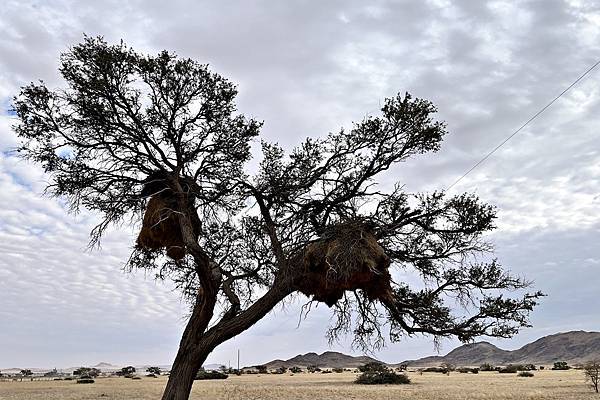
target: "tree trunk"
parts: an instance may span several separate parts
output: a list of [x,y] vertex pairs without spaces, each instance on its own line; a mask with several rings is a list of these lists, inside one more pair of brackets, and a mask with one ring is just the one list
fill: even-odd
[[187,400],[190,395],[195,376],[207,357],[213,349],[207,350],[194,346],[197,350],[190,349],[182,343],[176,357],[165,389],[161,400]]

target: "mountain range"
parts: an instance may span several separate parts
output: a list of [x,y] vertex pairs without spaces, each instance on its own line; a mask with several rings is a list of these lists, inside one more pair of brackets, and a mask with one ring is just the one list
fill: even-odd
[[328,351],[321,354],[319,354],[312,352],[298,355],[287,360],[282,360],[278,359],[268,362],[266,365],[268,369],[276,369],[282,367],[290,368],[295,366],[303,368],[314,365],[314,366],[330,368],[354,368],[367,363],[377,361],[376,359],[366,356],[352,356],[337,352]]
[[410,360],[403,362],[411,366],[427,366],[438,365],[445,362],[461,366],[476,366],[486,363],[497,365],[533,363],[534,364],[552,364],[556,361],[565,361],[571,364],[581,363],[592,360],[600,360],[600,332],[572,331],[571,332],[559,333],[543,337],[516,350],[503,350],[488,342],[479,342],[463,345],[451,351],[444,356],[430,356],[415,360]]

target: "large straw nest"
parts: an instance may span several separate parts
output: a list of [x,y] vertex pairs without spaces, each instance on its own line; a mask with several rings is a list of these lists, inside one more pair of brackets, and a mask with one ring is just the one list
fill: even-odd
[[165,173],[158,173],[149,177],[142,191],[142,196],[150,196],[145,210],[141,229],[137,239],[137,247],[150,250],[158,250],[165,249],[167,256],[175,260],[180,260],[186,255],[186,249],[179,221],[180,213],[187,213],[191,220],[194,233],[197,237],[200,231],[201,223],[194,208],[194,197],[188,193],[188,206],[182,211],[178,205],[175,192],[171,187],[169,176]]
[[304,251],[303,264],[304,272],[298,290],[308,296],[332,306],[338,301],[343,298],[344,292],[360,289],[371,299],[379,299],[389,296],[391,278],[389,271],[390,260],[370,230],[360,223],[354,222],[349,222],[332,226],[322,235],[320,239],[308,245]]

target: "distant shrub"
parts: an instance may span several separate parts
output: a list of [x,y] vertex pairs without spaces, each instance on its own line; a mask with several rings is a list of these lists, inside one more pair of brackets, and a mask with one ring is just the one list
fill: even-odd
[[321,370],[318,366],[314,365],[310,365],[308,366],[307,367],[307,371],[311,373],[320,372],[321,372]]
[[478,370],[480,369],[476,368],[461,367],[456,369],[456,371],[460,373],[471,373],[476,374],[480,371]]
[[158,376],[152,373],[148,374],[147,373],[146,377],[154,378],[158,378],[156,377]]
[[132,366],[126,366],[128,367],[123,367],[121,370],[116,372],[116,375],[120,376],[131,377],[136,371],[136,369]]
[[162,372],[162,371],[159,367],[153,366],[155,367],[149,367],[145,370],[150,374],[148,375],[155,375],[155,378],[158,374],[159,376]]
[[257,365],[256,368],[258,371],[258,373],[265,374],[269,371],[267,371],[267,366],[265,365]]
[[74,379],[73,377],[68,376],[63,379],[66,380],[70,381]]
[[529,371],[520,371],[518,374],[519,377],[533,377],[534,375],[535,374]]
[[569,370],[570,368],[567,363],[568,362],[561,361],[557,361],[559,362],[554,362],[554,366],[553,364],[552,370]]
[[330,370],[322,370],[321,373],[324,374],[328,374],[333,372]]
[[481,364],[479,370],[482,371],[495,371],[496,369],[496,367],[488,363]]
[[221,379],[227,379],[228,375],[218,371],[210,371],[200,370],[197,374],[195,378],[195,380],[202,380]]
[[421,372],[426,372],[441,373],[445,374],[449,373],[449,370],[445,368],[441,367],[429,367],[421,370]]
[[539,366],[539,370],[544,370],[545,368],[545,366]]
[[498,371],[500,373],[517,373],[519,370],[519,366],[510,364],[503,368],[499,368]]
[[130,379],[135,380],[140,380],[143,379],[139,376],[134,376]]
[[336,373],[343,373],[344,371],[344,369],[342,368],[333,368],[332,371]]
[[92,384],[96,381],[91,377],[86,375],[82,376],[76,381],[79,384]]
[[302,373],[303,371],[300,367],[294,366],[295,367],[291,367],[290,370],[291,373]]
[[397,373],[390,369],[386,365],[379,363],[369,363],[358,368],[363,373],[356,378],[355,383],[360,384],[406,384],[410,383],[410,379],[406,375]]

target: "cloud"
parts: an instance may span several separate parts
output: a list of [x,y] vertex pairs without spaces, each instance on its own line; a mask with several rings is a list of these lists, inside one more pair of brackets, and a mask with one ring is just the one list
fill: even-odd
[[[93,214],[68,215],[60,201],[41,196],[47,177],[36,167],[5,153],[17,143],[10,129],[12,121],[5,107],[21,85],[43,78],[51,87],[62,84],[57,71],[59,53],[81,40],[83,34],[100,35],[113,42],[122,39],[140,51],[157,52],[165,48],[210,64],[212,68],[239,84],[239,110],[265,122],[263,136],[289,149],[306,136],[321,136],[376,112],[384,98],[406,91],[431,100],[439,107],[439,117],[447,122],[450,133],[438,154],[417,157],[391,170],[381,179],[384,187],[400,180],[410,192],[446,188],[594,63],[600,46],[600,9],[593,2],[552,0],[540,2],[483,1],[365,2],[353,1],[268,3],[261,1],[214,2],[160,1],[104,2],[57,0],[44,2],[11,0],[0,9],[0,166],[0,297],[3,326],[0,342],[12,344],[1,361],[10,365],[67,365],[88,362],[170,362],[175,352],[187,310],[170,288],[140,274],[126,275],[120,270],[135,236],[132,228],[113,229],[99,251],[85,252],[89,231],[97,219]],[[600,330],[594,306],[597,260],[594,243],[598,242],[600,174],[598,69],[460,183],[451,192],[472,191],[499,208],[498,231],[492,235],[500,260],[550,294],[533,314],[534,328],[501,345],[511,348],[541,335],[570,328]],[[211,355],[211,361],[226,362],[239,346],[248,364],[328,348],[323,335],[330,313],[322,306],[297,328],[299,302],[277,311]],[[397,361],[431,353],[431,340],[417,338],[377,353],[382,359]],[[257,344],[269,340],[270,353]],[[344,340],[337,348],[347,351],[350,345]]]

